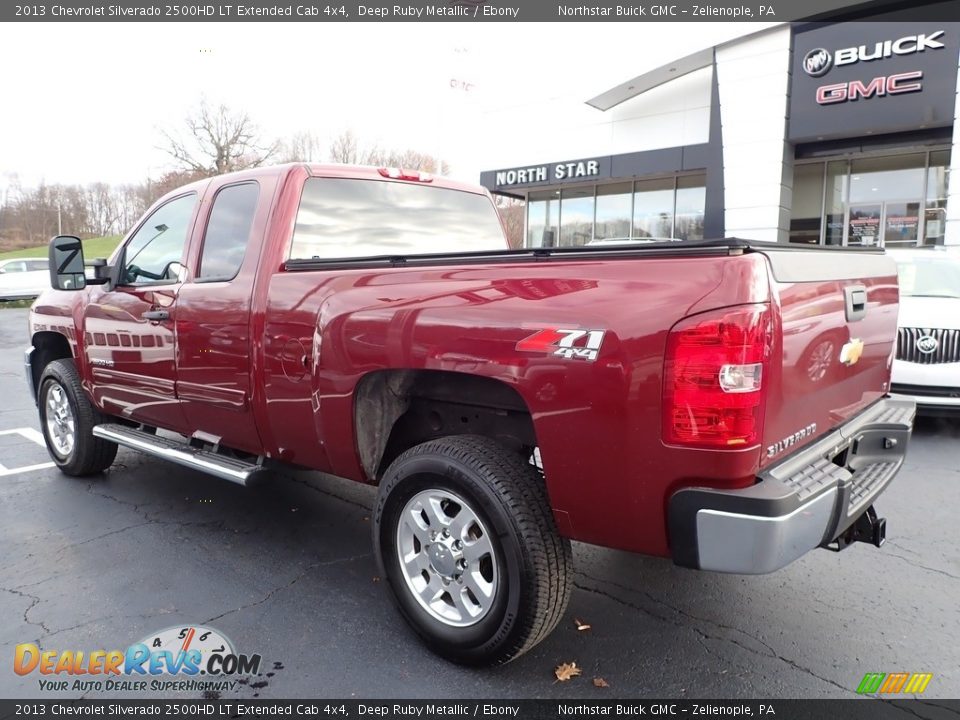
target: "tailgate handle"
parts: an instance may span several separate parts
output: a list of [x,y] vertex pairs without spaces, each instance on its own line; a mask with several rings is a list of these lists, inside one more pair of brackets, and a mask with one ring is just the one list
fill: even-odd
[[845,287],[844,292],[846,320],[850,322],[862,319],[866,315],[867,301],[867,292],[865,286],[858,285]]

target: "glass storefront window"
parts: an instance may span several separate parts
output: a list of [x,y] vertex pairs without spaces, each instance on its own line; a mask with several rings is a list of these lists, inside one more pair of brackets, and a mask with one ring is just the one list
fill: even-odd
[[584,188],[562,189],[561,198],[560,246],[565,247],[582,246],[591,240],[594,217],[594,187]]
[[617,183],[619,184],[602,185],[597,187],[596,210],[596,217],[593,238],[598,239],[618,239],[629,238],[631,234],[632,188],[632,183]]
[[559,224],[559,195],[558,191],[530,193],[527,205],[527,247],[546,247],[557,246],[557,232]]
[[903,245],[910,246],[916,246],[919,235],[921,202],[902,202],[886,201],[884,205],[884,245],[889,246]]
[[792,210],[789,240],[794,243],[819,244],[822,220],[821,208],[823,203],[824,173],[823,163],[795,164],[792,194]]
[[856,159],[852,161],[849,203],[885,201],[890,200],[919,198],[922,193],[925,158],[924,153],[892,156]]
[[850,205],[847,224],[847,245],[864,245],[873,246],[879,243],[883,206],[878,203],[861,203]]
[[673,231],[674,196],[675,178],[670,178],[656,180],[640,181],[636,182],[636,191],[634,197],[633,237],[646,238],[650,237],[663,238],[671,238]]
[[[915,245],[919,236],[921,198],[923,193],[924,179],[925,153],[856,159],[851,164],[849,223],[847,237],[847,245]],[[869,208],[870,217],[877,215],[875,226],[873,219],[868,227],[864,226],[863,221],[854,217],[864,207]]]
[[688,240],[703,240],[704,213],[706,196],[705,187],[705,176],[681,176],[677,178],[675,221],[673,237]]
[[[949,150],[929,151],[811,163],[795,164],[790,240],[794,242],[816,242],[815,226],[822,216],[824,242],[829,245],[910,246],[921,244],[942,244],[945,220],[946,197],[950,158]],[[825,186],[817,179],[820,173],[825,174]],[[816,196],[822,190],[822,209]]]
[[943,244],[946,218],[946,201],[948,185],[950,158],[950,151],[943,151],[930,152],[927,174],[924,237],[923,244]]
[[703,239],[706,192],[705,174],[698,174],[555,190],[531,192],[527,198],[526,247],[581,246],[593,240],[640,238],[654,238]]
[[845,215],[848,193],[849,169],[849,162],[844,160],[827,163],[826,176],[826,188],[824,197],[825,211],[824,241],[826,245],[842,245],[846,224]]

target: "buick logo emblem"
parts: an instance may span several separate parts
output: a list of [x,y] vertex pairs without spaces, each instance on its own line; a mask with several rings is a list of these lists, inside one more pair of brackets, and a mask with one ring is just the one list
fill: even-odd
[[821,48],[816,48],[809,51],[804,57],[802,63],[803,70],[809,75],[813,77],[820,77],[826,74],[830,70],[833,65],[833,55],[825,49]]
[[919,351],[924,354],[930,354],[936,351],[939,345],[938,339],[930,335],[925,335],[917,339],[916,346]]

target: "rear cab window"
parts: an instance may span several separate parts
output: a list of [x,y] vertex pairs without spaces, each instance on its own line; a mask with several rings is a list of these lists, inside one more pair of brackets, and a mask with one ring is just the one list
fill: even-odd
[[227,186],[218,191],[213,204],[204,237],[197,282],[229,281],[236,277],[244,259],[258,205],[259,186],[255,181]]
[[487,195],[423,184],[363,179],[326,178],[308,178],[305,182],[296,221],[289,260],[324,260],[485,251],[500,251],[508,249],[496,209]]

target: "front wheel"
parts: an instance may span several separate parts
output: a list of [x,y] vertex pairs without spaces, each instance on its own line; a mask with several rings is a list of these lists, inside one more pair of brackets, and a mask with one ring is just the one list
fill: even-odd
[[374,519],[374,542],[381,570],[405,619],[435,652],[457,662],[476,665],[505,663],[530,649],[553,630],[566,608],[572,581],[570,542],[558,535],[542,479],[536,468],[495,441],[479,436],[454,436],[424,443],[405,452],[390,465],[380,485]]
[[44,369],[41,375],[38,394],[38,399],[41,427],[50,456],[63,473],[73,476],[84,476],[101,472],[113,464],[117,451],[117,445],[92,435],[93,426],[104,422],[104,417],[92,404],[83,390],[73,361],[68,359],[51,361]]

